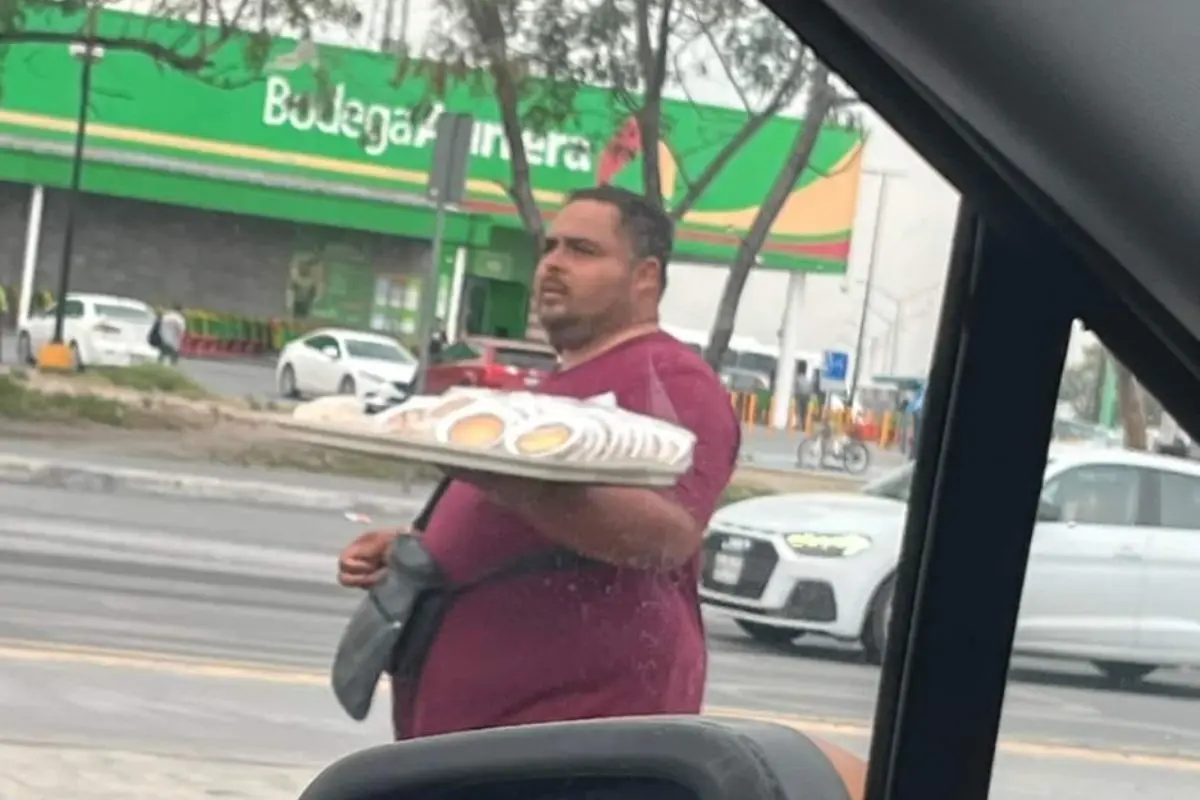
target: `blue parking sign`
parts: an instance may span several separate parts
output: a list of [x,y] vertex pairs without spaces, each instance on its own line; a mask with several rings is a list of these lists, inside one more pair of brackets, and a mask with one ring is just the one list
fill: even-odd
[[827,383],[844,383],[847,379],[849,356],[848,352],[828,350],[823,353],[822,380]]

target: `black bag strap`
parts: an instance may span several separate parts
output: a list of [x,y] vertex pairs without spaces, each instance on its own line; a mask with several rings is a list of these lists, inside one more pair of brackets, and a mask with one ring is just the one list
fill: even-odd
[[501,581],[529,574],[565,571],[599,565],[604,563],[587,557],[565,548],[556,547],[537,551],[520,556],[496,568],[468,581],[451,587],[451,595],[456,596],[482,584]]
[[452,482],[452,479],[447,477],[442,479],[436,486],[422,509],[412,523],[412,529],[423,532],[431,519],[436,507]]
[[[456,596],[481,584],[541,572],[556,572],[596,565],[603,563],[586,557],[566,548],[554,547],[520,556],[461,584],[449,587],[449,595]],[[423,532],[432,517],[438,503],[454,480],[444,477],[435,487],[425,505],[414,521],[412,526],[415,530]]]

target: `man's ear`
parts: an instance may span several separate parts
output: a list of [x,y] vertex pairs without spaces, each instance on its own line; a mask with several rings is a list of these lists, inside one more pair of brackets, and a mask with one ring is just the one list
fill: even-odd
[[663,272],[661,264],[657,258],[645,258],[640,261],[635,268],[634,281],[635,287],[640,291],[644,291],[648,293],[653,293],[656,298],[662,294],[662,278]]

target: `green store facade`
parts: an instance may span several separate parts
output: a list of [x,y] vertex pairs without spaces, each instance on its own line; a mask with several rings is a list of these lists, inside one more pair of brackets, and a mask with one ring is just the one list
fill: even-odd
[[[397,78],[394,58],[327,46],[319,50],[322,72],[333,80],[326,104],[296,102],[315,92],[317,75],[311,64],[245,81],[240,47],[229,46],[207,74],[237,88],[223,88],[159,66],[139,52],[106,51],[94,66],[86,154],[72,268],[72,287],[260,318],[289,318],[412,334],[434,227],[434,212],[424,192],[434,144],[433,118],[414,121],[411,111],[428,94],[420,77]],[[13,287],[32,260],[37,290],[55,287],[61,253],[63,209],[78,107],[80,64],[63,45],[21,44],[7,49],[0,93],[0,285]],[[518,336],[527,335],[529,289],[535,257],[504,188],[510,177],[507,148],[490,94],[464,85],[448,93],[437,107],[475,115],[466,200],[449,211],[437,288],[439,315],[453,331]],[[832,129],[823,133],[813,164],[790,198],[761,257],[765,268],[837,273],[845,270],[861,165],[861,139]],[[798,121],[781,118],[768,123],[723,171],[679,227],[677,259],[728,264],[796,133]],[[577,116],[559,129],[525,133],[536,197],[551,214],[570,190],[602,181],[640,189],[641,163],[637,156],[614,160],[607,145],[626,123],[608,104],[603,90],[581,92]],[[661,151],[665,192],[676,201],[744,121],[739,113],[677,102],[666,109],[668,140]],[[76,30],[80,21],[47,12],[30,20],[29,28]],[[135,18],[112,12],[101,16],[100,33],[118,34]],[[174,42],[183,26],[153,20],[150,35]],[[273,54],[289,53],[296,43],[280,40]]]

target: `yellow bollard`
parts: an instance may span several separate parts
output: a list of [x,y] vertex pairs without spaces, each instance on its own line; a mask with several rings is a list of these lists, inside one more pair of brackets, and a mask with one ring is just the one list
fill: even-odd
[[880,431],[879,444],[888,449],[891,445],[892,428],[894,416],[892,411],[886,411],[883,415],[880,427]]
[[748,394],[746,406],[746,412],[744,418],[745,423],[752,426],[756,424],[757,396],[752,392]]
[[40,371],[60,372],[71,372],[77,369],[75,355],[73,349],[64,343],[50,343],[44,344],[36,355],[37,367]]

